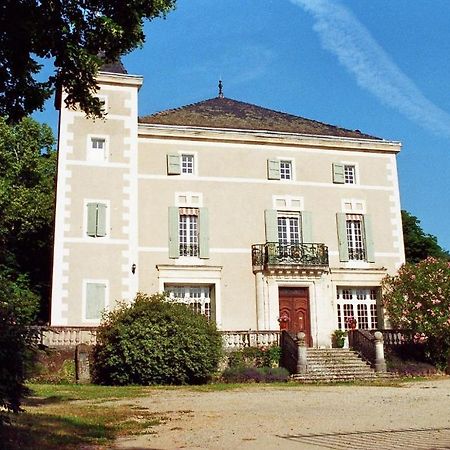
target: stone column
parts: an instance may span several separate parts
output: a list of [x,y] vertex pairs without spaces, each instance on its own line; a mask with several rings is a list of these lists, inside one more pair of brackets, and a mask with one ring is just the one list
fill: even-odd
[[257,330],[265,330],[265,319],[264,302],[265,304],[264,295],[264,277],[262,272],[255,272],[256,294],[256,298],[257,320]]
[[298,350],[297,373],[306,373],[307,371],[307,353],[306,342],[305,337],[306,339],[306,334],[303,332],[299,332],[297,335],[298,341],[297,339]]
[[80,344],[76,346],[75,364],[76,372],[76,379],[77,383],[90,383],[90,371],[89,354],[90,350],[88,345],[84,344]]
[[384,355],[384,351],[383,336],[381,332],[377,330],[374,334],[375,340],[375,368],[376,372],[386,372],[386,365]]

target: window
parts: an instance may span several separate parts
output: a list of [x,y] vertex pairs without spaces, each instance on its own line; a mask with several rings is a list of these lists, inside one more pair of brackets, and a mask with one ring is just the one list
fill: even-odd
[[169,298],[172,301],[189,305],[191,309],[195,312],[206,316],[209,321],[211,318],[211,290],[209,286],[194,286],[172,285],[165,286],[165,291]]
[[333,163],[332,167],[333,175],[333,183],[338,184],[357,184],[356,169],[356,164]]
[[377,308],[377,288],[337,288],[337,318],[338,328],[345,330],[349,328],[348,324],[348,320],[352,318],[356,319],[358,329],[377,329],[378,325]]
[[87,203],[87,227],[86,232],[88,236],[93,237],[103,237],[107,235],[106,228],[106,213],[107,205],[103,203],[95,203]]
[[100,320],[102,312],[105,308],[106,304],[106,292],[107,286],[105,282],[87,282],[85,285],[85,307],[84,320]]
[[337,223],[339,254],[340,261],[358,261],[375,262],[374,244],[372,236],[371,217],[367,214],[355,214],[337,213]]
[[285,180],[291,180],[292,178],[292,163],[291,161],[281,160],[280,163],[280,179]]
[[194,155],[190,154],[182,154],[181,157],[181,172],[184,174],[194,174]]
[[179,227],[179,246],[180,244],[179,252],[180,256],[189,256],[194,257],[198,256],[199,252],[198,218],[198,209],[194,208],[180,208]]
[[293,180],[294,176],[293,175],[293,163],[291,160],[269,159],[267,161],[267,176],[269,180]]
[[103,162],[107,160],[106,147],[106,139],[97,137],[91,137],[88,152],[88,160],[93,161],[99,162]]
[[169,258],[190,257],[209,258],[209,222],[208,209],[203,207],[198,208],[178,207],[169,207]]
[[179,174],[187,175],[191,175],[195,174],[196,170],[195,165],[195,154],[167,154],[167,171],[168,175],[181,175]]
[[278,216],[277,220],[278,230],[278,240],[280,244],[295,244],[301,242],[300,235],[300,214],[284,215]]
[[363,215],[352,215],[348,214],[346,222],[346,228],[348,248],[348,254],[349,260],[365,260],[366,258],[364,245],[363,226]]
[[345,184],[354,184],[356,183],[356,179],[355,166],[353,165],[344,165],[344,176]]

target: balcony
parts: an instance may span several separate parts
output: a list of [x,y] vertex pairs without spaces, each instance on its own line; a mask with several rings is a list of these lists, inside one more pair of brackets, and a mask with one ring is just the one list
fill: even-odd
[[252,263],[254,272],[265,270],[278,269],[309,269],[328,270],[328,247],[320,243],[303,243],[287,244],[270,242],[265,244],[256,244],[252,245]]

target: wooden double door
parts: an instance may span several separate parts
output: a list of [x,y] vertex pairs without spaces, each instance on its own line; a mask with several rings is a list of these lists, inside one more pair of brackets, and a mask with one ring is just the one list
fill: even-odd
[[280,329],[285,330],[296,335],[299,332],[304,332],[306,335],[306,342],[308,346],[312,345],[310,318],[309,289],[305,287],[279,287],[279,313]]

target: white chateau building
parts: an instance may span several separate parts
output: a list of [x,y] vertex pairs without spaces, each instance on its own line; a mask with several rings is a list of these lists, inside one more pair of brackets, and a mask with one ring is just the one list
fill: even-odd
[[355,316],[359,328],[371,329],[383,326],[379,284],[386,274],[393,274],[404,261],[396,155],[402,146],[398,143],[226,98],[221,94],[216,98],[145,117],[138,117],[138,93],[143,77],[127,74],[121,64],[105,66],[98,76],[99,95],[107,112],[106,120],[87,120],[83,112],[66,109],[61,99],[51,326],[98,326],[103,309],[113,309],[117,300],[132,300],[137,292],[153,293],[166,291],[172,300],[185,302],[217,323],[220,330],[276,330],[305,331],[310,346],[330,347],[333,330],[346,327],[346,319]]

